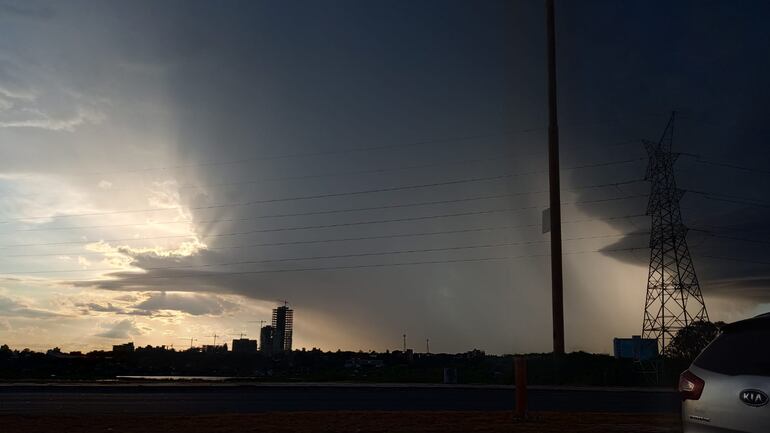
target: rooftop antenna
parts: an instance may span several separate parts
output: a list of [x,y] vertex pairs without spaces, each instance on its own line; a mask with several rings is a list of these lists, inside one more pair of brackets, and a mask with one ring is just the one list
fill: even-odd
[[407,349],[407,345],[406,340],[407,336],[404,332],[403,337],[403,350],[405,353]]
[[430,354],[430,347],[429,342],[430,342],[429,338],[426,338],[426,353],[429,354]]
[[289,303],[289,301],[287,300],[278,300],[278,302],[282,302],[284,305],[284,307],[287,307]]

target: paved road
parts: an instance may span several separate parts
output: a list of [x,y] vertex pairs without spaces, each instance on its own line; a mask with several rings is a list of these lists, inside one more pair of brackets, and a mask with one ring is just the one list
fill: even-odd
[[[145,386],[132,385],[128,386],[114,385],[36,386],[22,385],[0,386],[0,414],[72,415],[81,414],[165,414],[248,413],[268,411],[382,410],[387,411],[420,410],[507,410],[513,407],[515,400],[514,387],[474,386],[366,385],[166,385],[157,384]],[[665,390],[578,388],[530,388],[529,406],[532,411],[585,411],[608,412],[679,412],[680,400],[676,392]]]

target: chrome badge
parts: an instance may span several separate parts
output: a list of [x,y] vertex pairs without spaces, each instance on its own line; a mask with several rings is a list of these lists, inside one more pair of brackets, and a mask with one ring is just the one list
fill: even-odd
[[750,406],[756,407],[765,406],[768,402],[768,395],[764,392],[759,390],[753,389],[748,389],[741,391],[739,397],[742,402]]

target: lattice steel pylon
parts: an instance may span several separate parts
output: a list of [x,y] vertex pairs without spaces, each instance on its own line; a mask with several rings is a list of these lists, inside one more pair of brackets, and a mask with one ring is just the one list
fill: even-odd
[[676,187],[674,168],[678,155],[672,151],[675,114],[673,112],[659,142],[644,142],[649,158],[646,179],[651,182],[651,191],[647,209],[652,221],[650,244],[651,252],[642,333],[644,338],[657,338],[660,352],[664,353],[668,345],[679,330],[696,321],[708,320],[708,315],[686,239],[687,229],[683,223],[679,204],[684,192]]

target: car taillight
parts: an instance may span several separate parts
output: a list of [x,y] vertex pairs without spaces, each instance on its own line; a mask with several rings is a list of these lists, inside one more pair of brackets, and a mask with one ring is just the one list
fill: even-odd
[[683,400],[699,400],[705,385],[705,381],[686,369],[680,376],[678,388]]

